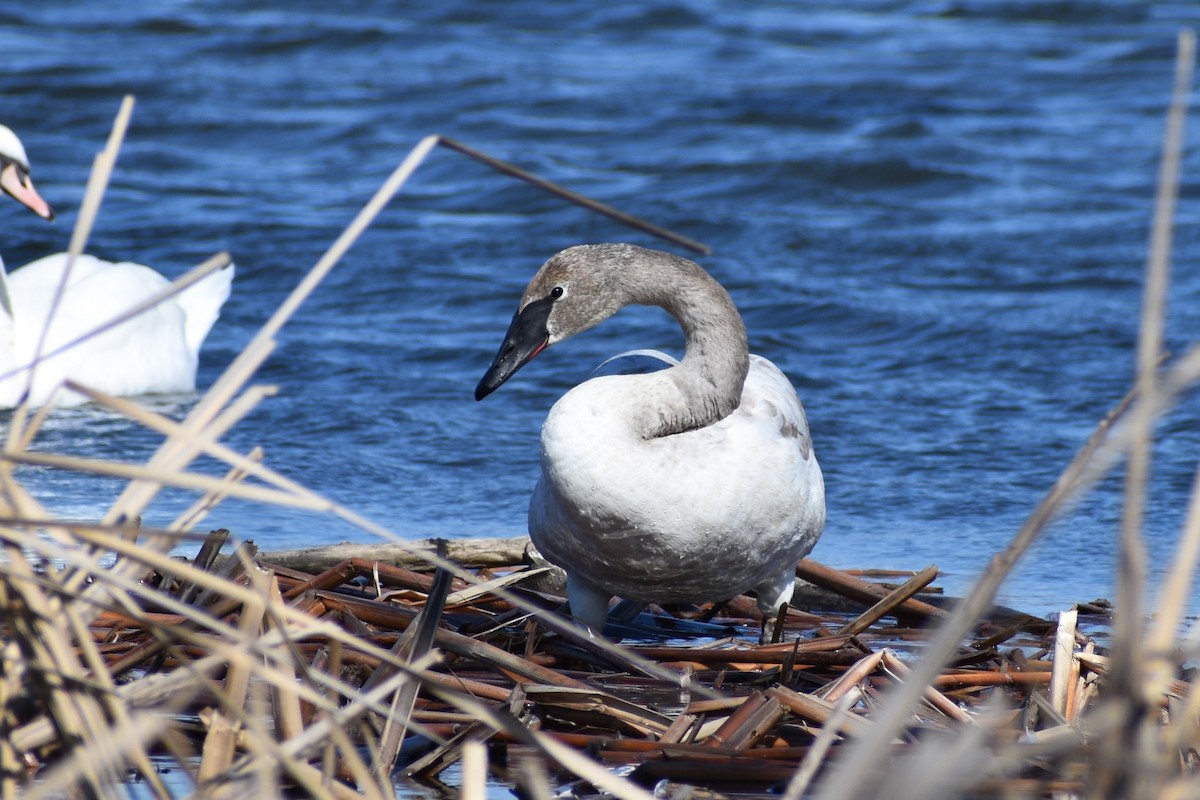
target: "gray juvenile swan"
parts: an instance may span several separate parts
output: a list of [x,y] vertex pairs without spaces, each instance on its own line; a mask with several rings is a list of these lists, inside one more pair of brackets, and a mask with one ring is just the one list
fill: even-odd
[[[231,290],[234,269],[232,265],[213,273],[164,302],[39,364],[27,396],[28,371],[13,372],[33,361],[67,262],[66,252],[41,258],[7,275],[0,260],[0,377],[0,408],[13,408],[25,398],[31,405],[44,405],[53,394],[58,405],[76,405],[88,398],[73,392],[55,390],[68,377],[112,395],[187,392],[194,390],[199,351]],[[86,254],[77,257],[41,351],[46,354],[75,340],[163,289],[169,281],[149,267],[128,262],[110,263]],[[52,209],[34,188],[23,144],[12,130],[0,124],[0,189],[44,219],[53,219]]]
[[674,255],[623,243],[574,246],[553,256],[528,284],[497,356],[475,390],[477,401],[490,394],[545,348],[596,325],[630,304],[660,306],[678,320],[687,340],[681,363],[660,354],[663,369],[646,374],[604,374],[577,385],[553,405],[541,433],[541,477],[530,500],[528,523],[531,540],[546,558],[566,570],[571,613],[599,633],[613,595],[643,603],[721,601],[753,588],[766,624],[792,596],[795,563],[812,549],[822,531],[825,514],[824,488],[803,408],[790,382],[770,361],[749,354],[745,327],[728,293],[697,264]]

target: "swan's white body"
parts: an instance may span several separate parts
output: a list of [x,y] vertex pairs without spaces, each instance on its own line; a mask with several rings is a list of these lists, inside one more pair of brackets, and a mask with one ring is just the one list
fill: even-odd
[[529,505],[529,535],[544,557],[566,569],[572,614],[596,630],[602,626],[612,596],[647,602],[689,602],[726,599],[752,589],[766,619],[792,597],[796,562],[811,550],[823,529],[825,510],[823,478],[814,454],[805,413],[791,383],[769,360],[747,354],[744,327],[725,291],[697,266],[677,257],[624,245],[599,245],[568,249],[551,259],[529,286],[505,343],[476,394],[486,395],[546,346],[592,326],[628,303],[659,304],[680,320],[689,344],[682,362],[647,350],[602,365],[598,375],[572,389],[553,406],[541,431],[541,475]]
[[[573,388],[553,406],[542,429],[542,474],[529,503],[529,533],[535,545],[548,560],[559,565],[585,565],[571,579],[615,596],[646,602],[684,602],[727,599],[753,587],[768,611],[791,599],[795,563],[816,544],[824,522],[824,492],[803,409],[788,379],[768,360],[752,355],[739,408],[713,425],[661,438],[643,440],[625,422],[638,408],[673,390],[663,373],[597,376]],[[581,593],[573,586],[573,611]]]
[[[211,274],[179,294],[114,327],[37,364],[28,400],[32,406],[45,404],[65,378],[119,396],[194,391],[199,350],[230,292],[235,269],[231,266]],[[85,254],[77,259],[41,351],[50,354],[162,290],[169,282],[150,267],[132,263],[110,263]],[[30,263],[5,278],[10,307],[0,306],[0,376],[0,407],[11,408],[19,403],[28,383],[28,371],[11,372],[32,362],[68,257],[61,252]],[[55,396],[56,405],[71,405],[87,401],[83,395],[60,390]]]
[[[194,389],[199,350],[230,292],[234,271],[232,265],[205,277],[182,292],[98,335],[82,338],[162,290],[169,282],[151,268],[127,262],[114,264],[86,255],[76,258],[49,329],[41,340],[69,258],[64,252],[35,261],[8,276],[0,261],[0,408],[12,408],[24,399],[32,405],[43,405],[52,398],[63,406],[87,401],[83,394],[56,390],[66,378],[113,395],[186,392]],[[45,219],[53,219],[53,210],[38,194],[29,177],[29,164],[21,141],[10,129],[0,124],[0,189]],[[27,367],[39,352],[43,357],[34,370],[31,386]],[[80,342],[56,354],[61,347],[83,338]]]

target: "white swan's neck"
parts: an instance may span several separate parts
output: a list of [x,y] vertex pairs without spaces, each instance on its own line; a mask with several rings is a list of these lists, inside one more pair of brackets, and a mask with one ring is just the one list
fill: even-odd
[[[708,426],[729,415],[739,406],[749,364],[748,342],[744,325],[728,293],[710,276],[696,264],[670,254],[644,250],[636,270],[622,274],[626,304],[656,305],[663,308],[677,320],[685,334],[686,348],[681,364],[644,377],[648,389],[654,383],[655,403],[642,405],[645,413],[633,422],[643,439],[658,438]],[[645,258],[646,252],[653,253],[653,258]]]

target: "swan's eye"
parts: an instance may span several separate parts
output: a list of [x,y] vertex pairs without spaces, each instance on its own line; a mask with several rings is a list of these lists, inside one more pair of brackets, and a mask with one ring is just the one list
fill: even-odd
[[564,296],[566,290],[561,286],[555,286],[551,291],[549,296],[553,299],[558,299]]

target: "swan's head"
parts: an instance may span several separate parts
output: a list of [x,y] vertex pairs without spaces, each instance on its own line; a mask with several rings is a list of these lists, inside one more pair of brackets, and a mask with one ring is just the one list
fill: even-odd
[[29,163],[22,143],[12,130],[0,124],[0,189],[38,215],[48,220],[54,219],[53,209],[39,194],[31,181]]
[[476,388],[475,397],[479,401],[497,389],[523,366],[547,347],[594,326],[616,313],[627,301],[625,266],[645,250],[626,244],[578,245],[561,251],[546,262],[528,285],[502,344],[492,364]]

